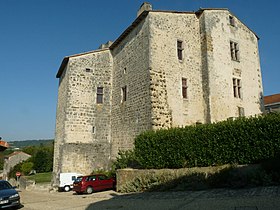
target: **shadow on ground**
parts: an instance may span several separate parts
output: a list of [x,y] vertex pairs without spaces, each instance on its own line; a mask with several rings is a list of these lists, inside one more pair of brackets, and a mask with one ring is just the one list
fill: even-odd
[[[145,176],[145,179],[136,179],[144,182],[139,182],[129,188],[134,189],[139,193],[128,193],[124,194],[114,193],[110,194],[111,198],[106,200],[90,204],[85,210],[119,209],[126,210],[134,209],[145,210],[158,210],[197,209],[222,209],[221,206],[225,206],[225,209],[238,209],[239,199],[242,204],[250,206],[252,202],[252,209],[256,208],[256,203],[260,206],[265,205],[271,205],[271,209],[275,209],[274,204],[279,207],[280,203],[279,195],[280,195],[279,178],[279,166],[276,171],[274,162],[269,161],[259,165],[233,166],[226,168],[217,173],[212,174],[198,173],[189,174],[169,181],[161,182],[161,177],[158,178],[153,176],[151,180],[146,180],[150,178]],[[275,195],[276,199],[279,203],[275,204],[273,199],[270,201],[265,201]],[[261,196],[264,196],[264,201],[261,200]],[[208,208],[211,203],[212,206]]]

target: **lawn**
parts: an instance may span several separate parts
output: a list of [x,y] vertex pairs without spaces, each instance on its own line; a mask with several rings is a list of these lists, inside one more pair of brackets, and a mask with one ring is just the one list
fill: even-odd
[[52,176],[52,172],[48,172],[44,173],[37,173],[34,175],[27,176],[25,177],[29,180],[35,180],[36,183],[38,183],[51,182]]

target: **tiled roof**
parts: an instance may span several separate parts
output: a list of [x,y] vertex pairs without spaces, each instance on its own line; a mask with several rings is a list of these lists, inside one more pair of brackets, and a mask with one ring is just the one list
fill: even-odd
[[264,96],[264,103],[265,105],[277,103],[280,103],[280,94],[273,94],[275,95]]
[[22,153],[26,155],[31,157],[32,156],[24,152],[20,151],[16,151],[6,156],[7,158],[8,156],[8,158],[16,155]]

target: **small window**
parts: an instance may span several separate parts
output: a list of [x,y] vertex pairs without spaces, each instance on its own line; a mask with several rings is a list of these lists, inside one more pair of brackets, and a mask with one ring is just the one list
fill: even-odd
[[126,74],[127,68],[126,70],[126,66],[123,70],[123,73]]
[[122,87],[122,98],[121,102],[125,102],[127,99],[127,86],[123,86],[125,87]]
[[97,87],[97,104],[102,104],[103,102],[103,87]]
[[230,48],[231,56],[232,60],[238,61],[240,60],[239,49],[239,44],[234,42],[230,41]]
[[183,60],[183,42],[179,40],[177,40],[177,55],[179,60]]
[[92,130],[93,135],[95,132],[95,127],[93,125]]
[[187,98],[187,87],[188,89],[187,84],[187,79],[186,78],[182,78],[182,94],[183,98]]
[[91,69],[90,68],[86,68],[85,72],[86,71],[87,72],[91,72]]
[[229,16],[229,22],[231,26],[236,26],[234,17],[233,16]]
[[238,107],[238,111],[239,117],[241,117],[245,116],[244,108],[242,107]]
[[237,98],[241,98],[241,80],[236,78],[233,78],[233,89],[234,97]]

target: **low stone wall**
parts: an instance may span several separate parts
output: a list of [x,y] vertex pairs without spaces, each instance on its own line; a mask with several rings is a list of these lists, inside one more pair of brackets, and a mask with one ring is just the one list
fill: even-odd
[[[158,181],[162,184],[166,183],[184,176],[189,176],[197,174],[206,178],[207,178],[209,174],[213,174],[217,173],[226,168],[230,167],[230,165],[222,165],[224,166],[202,167],[187,168],[175,169],[144,169],[123,169],[117,170],[116,176],[117,178],[117,185],[116,187],[118,192],[127,192],[131,191],[131,185],[137,185],[137,182],[142,184],[144,182],[145,184],[145,179],[149,181],[149,180],[154,179],[155,183]],[[256,165],[248,166],[236,166],[245,173],[249,170],[256,169]],[[160,176],[160,181],[158,179]]]

